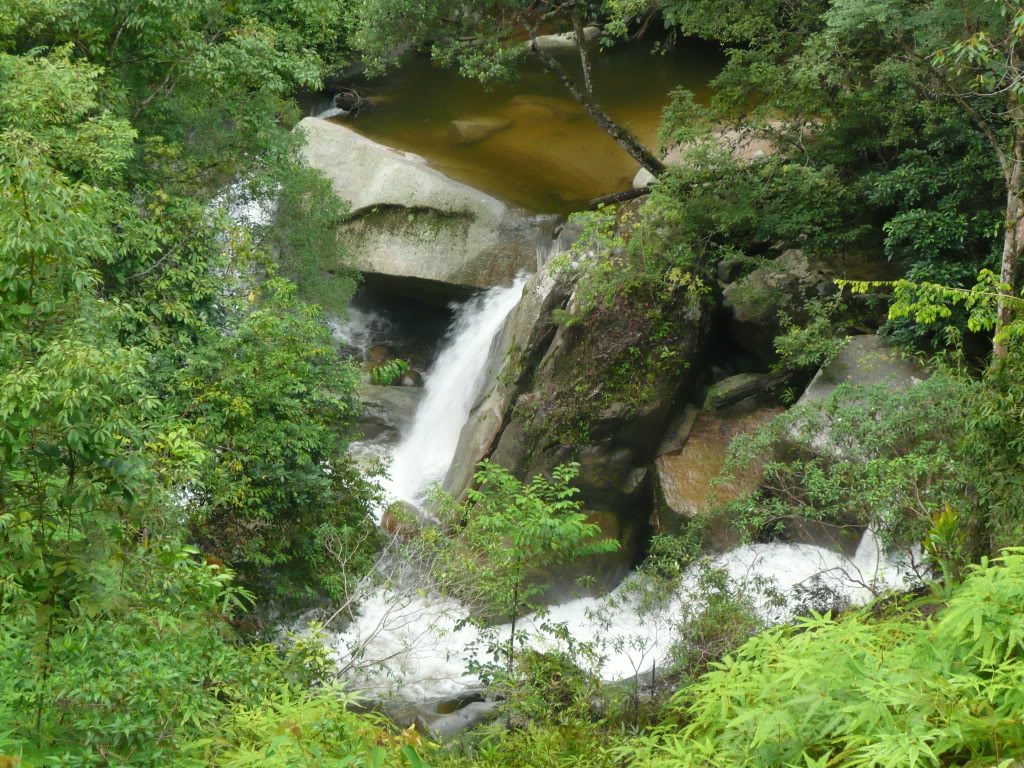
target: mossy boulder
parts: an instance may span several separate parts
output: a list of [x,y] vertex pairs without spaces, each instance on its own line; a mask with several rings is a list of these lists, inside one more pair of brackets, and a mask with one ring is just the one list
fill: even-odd
[[724,306],[728,313],[727,330],[733,342],[767,369],[777,358],[774,348],[774,338],[782,332],[780,313],[786,312],[796,321],[804,320],[802,307],[808,299],[826,296],[835,291],[833,276],[825,266],[807,256],[802,250],[792,249],[784,252],[775,259],[724,288]]
[[415,411],[424,394],[422,388],[408,387],[382,386],[367,384],[358,391],[363,408],[357,422],[363,440],[388,445],[397,444],[412,422]]
[[[684,291],[663,296],[657,310],[662,337],[656,348],[671,350],[671,355],[657,354],[650,339],[652,306],[630,294],[582,310],[583,294],[577,273],[544,271],[529,280],[521,306],[514,312],[492,351],[492,363],[498,362],[463,432],[455,460],[446,478],[445,487],[458,497],[469,485],[475,463],[487,457],[524,479],[570,461],[580,462],[580,473],[575,483],[587,510],[609,535],[620,540],[620,551],[587,560],[586,572],[597,577],[601,586],[612,586],[635,561],[646,538],[651,499],[646,470],[660,446],[674,403],[694,390],[711,315],[705,297]],[[580,574],[565,571],[562,582]]]

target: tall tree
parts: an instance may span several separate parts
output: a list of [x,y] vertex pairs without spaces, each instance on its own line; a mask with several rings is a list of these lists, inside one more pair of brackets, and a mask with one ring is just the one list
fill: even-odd
[[1005,186],[1006,204],[999,280],[1001,284],[993,351],[997,359],[1007,355],[1005,332],[1013,320],[1015,302],[1008,300],[1018,295],[1019,263],[1024,246],[1024,95],[1024,3],[1017,0],[985,0],[964,13],[959,40],[934,52],[930,58],[937,85],[937,92],[954,100],[985,135],[998,161]]
[[[945,241],[943,257],[950,263],[987,238],[990,196],[981,184],[973,196],[928,200],[939,188],[957,179],[950,166],[965,160],[982,171],[970,142],[951,140],[959,129],[949,111],[957,111],[987,149],[1002,178],[1002,244],[998,270],[1004,296],[1018,296],[1020,251],[1024,248],[1024,203],[1022,199],[1024,152],[1024,109],[1021,105],[1024,4],[1017,0],[927,1],[895,0],[792,3],[785,0],[760,0],[739,12],[720,0],[609,0],[621,26],[630,15],[659,12],[683,33],[710,36],[730,46],[728,66],[718,80],[712,120],[753,118],[754,131],[773,140],[787,162],[845,169],[852,184],[874,184],[869,202],[903,210],[883,225],[887,250],[900,240],[921,252],[934,251],[936,242]],[[1012,301],[1000,301],[993,351],[998,359],[1006,354],[1004,330],[1012,318]],[[931,191],[919,183],[913,192],[907,184],[923,172],[922,159],[930,164]],[[925,280],[947,279],[953,271],[932,261],[933,273]],[[683,135],[691,114],[682,109],[673,121]],[[987,252],[967,254],[981,268]],[[871,163],[879,169],[875,174],[865,173]]]

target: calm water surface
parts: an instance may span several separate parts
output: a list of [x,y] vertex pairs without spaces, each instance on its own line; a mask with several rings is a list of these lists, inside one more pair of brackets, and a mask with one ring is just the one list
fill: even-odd
[[[376,106],[341,122],[377,142],[421,155],[445,174],[534,212],[565,213],[579,209],[588,199],[628,188],[639,166],[611,138],[595,125],[557,80],[543,72],[538,64],[529,59],[517,81],[485,87],[452,71],[435,66],[425,57],[416,57],[382,79],[352,84]],[[723,59],[716,49],[700,42],[684,41],[667,53],[654,54],[649,43],[632,43],[593,53],[593,77],[598,101],[610,115],[655,149],[658,125],[671,90],[681,85],[695,92],[699,100],[708,99],[708,83],[720,69]],[[482,118],[509,124],[477,143],[464,144],[452,139],[451,121]],[[578,56],[573,51],[561,57],[577,71]]]

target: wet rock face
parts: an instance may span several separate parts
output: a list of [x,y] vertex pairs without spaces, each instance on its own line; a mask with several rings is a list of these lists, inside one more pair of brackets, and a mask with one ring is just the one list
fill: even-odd
[[396,358],[396,350],[390,344],[384,343],[379,343],[371,346],[366,350],[365,356],[367,362],[374,363],[382,363],[390,360]]
[[[748,467],[729,482],[716,487],[712,484],[723,468],[729,443],[736,436],[753,430],[769,421],[784,409],[773,407],[760,407],[746,401],[730,409],[719,412],[697,412],[692,421],[682,421],[675,434],[667,437],[665,447],[670,449],[657,457],[654,463],[655,502],[653,523],[656,531],[679,535],[691,520],[718,505],[726,504],[756,489],[760,480],[760,466]],[[738,545],[739,538],[726,521],[712,521],[705,540],[711,551],[724,552]]]
[[362,387],[359,394],[364,409],[357,422],[365,440],[388,445],[396,444],[411,424],[416,409],[424,393],[422,389],[413,387],[381,386],[367,384]]
[[499,702],[486,700],[482,691],[469,691],[463,697],[434,699],[402,707],[384,707],[384,711],[397,727],[402,728],[413,726],[419,731],[443,743],[450,741],[460,733],[494,719],[498,713]]
[[422,158],[380,145],[343,126],[316,118],[305,118],[298,126],[308,137],[303,152],[311,166],[324,172],[340,197],[351,202],[351,215],[339,234],[356,268],[367,274],[442,290],[451,285],[451,296],[464,295],[467,289],[488,287],[508,282],[521,270],[536,266],[536,232],[527,215],[488,195],[456,181],[427,166]]

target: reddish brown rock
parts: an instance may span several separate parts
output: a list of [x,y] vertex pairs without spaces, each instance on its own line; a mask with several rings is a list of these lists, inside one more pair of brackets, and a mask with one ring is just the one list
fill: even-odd
[[[700,412],[689,428],[689,432],[679,449],[658,456],[654,464],[655,506],[653,523],[656,530],[675,535],[683,530],[689,521],[756,489],[760,479],[760,466],[748,467],[726,483],[717,486],[712,483],[719,475],[724,465],[730,441],[737,435],[751,431],[766,423],[781,412],[782,408],[740,406],[720,412]],[[738,543],[738,538],[728,525],[715,523],[709,528],[707,541],[711,550],[724,551]]]

